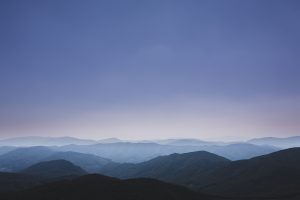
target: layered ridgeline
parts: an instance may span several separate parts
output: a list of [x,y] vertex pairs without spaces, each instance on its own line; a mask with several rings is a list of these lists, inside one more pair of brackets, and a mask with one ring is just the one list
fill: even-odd
[[295,196],[300,195],[300,148],[292,148],[270,154],[246,160],[232,162],[228,165],[209,173],[204,177],[193,182],[198,190],[203,192],[229,196],[234,196],[273,197],[284,199],[284,197]]
[[65,160],[54,160],[50,161],[47,161],[38,163],[31,166],[21,171],[19,173],[42,177],[49,178],[68,177],[69,176],[81,176],[88,173],[86,171],[70,162]]
[[300,147],[300,136],[292,136],[294,137],[281,138],[271,137],[259,138],[253,139],[248,141],[248,143],[259,145],[264,145],[275,146],[281,148],[287,148],[296,147]]
[[64,160],[52,160],[54,161],[41,162],[28,167],[17,173],[8,173],[0,172],[0,192],[5,193],[3,192],[8,192],[19,191],[36,186],[55,181],[59,180],[72,179],[86,174],[86,172],[81,168],[68,161]]
[[105,158],[107,158],[115,162],[119,162],[136,163],[146,161],[159,156],[168,155],[175,153],[185,153],[197,151],[207,151],[227,158],[231,160],[236,160],[245,159],[274,152],[280,150],[279,148],[265,145],[258,145],[246,143],[236,143],[232,144],[223,142],[214,142],[191,139],[170,139],[164,140],[127,142],[114,138],[105,139],[96,141],[97,140],[85,140],[69,137],[54,138],[48,137],[24,137],[22,138],[17,138],[2,140],[0,142],[0,155],[2,155],[16,148],[17,147],[10,147],[7,145],[22,146],[28,146],[32,145],[37,146],[47,146],[53,150],[58,151],[69,151],[96,155]]
[[112,200],[155,200],[215,200],[219,199],[191,191],[186,188],[166,183],[151,179],[143,179],[121,180],[114,178],[98,175],[88,175],[72,180],[63,180],[65,181],[54,182],[18,192],[2,194],[1,199],[6,200],[41,200],[39,199],[48,200],[58,199],[71,200],[80,200],[84,199],[95,200],[99,199]]
[[[84,170],[68,161],[62,160],[48,161],[35,164],[15,174],[9,173],[0,173],[0,185],[1,199],[5,199],[6,194],[8,199],[41,199],[45,194],[45,198],[58,199],[62,197],[65,199],[81,199],[85,197],[91,199],[96,199],[101,197],[105,199],[119,199],[122,197],[129,199],[224,199],[231,200],[244,199],[263,200],[261,199],[295,200],[300,198],[300,148],[293,148],[262,156],[256,157],[251,159],[238,161],[231,161],[225,158],[204,151],[181,154],[174,154],[167,156],[162,156],[143,163],[135,164],[122,164],[112,163],[103,168],[100,172],[120,177],[124,179],[131,178],[136,178],[132,180],[121,180],[114,178],[105,177],[103,182],[103,176],[83,176],[83,178],[75,178],[85,174]],[[194,190],[194,192],[182,187],[149,179],[153,178],[165,181],[170,183],[182,185]],[[113,180],[114,183],[108,183],[107,180]],[[182,193],[177,191],[186,191]]]
[[89,199],[122,200],[126,199],[137,200],[150,200],[155,199],[160,200],[209,200],[220,199],[217,198],[192,191],[184,187],[166,183],[152,179],[141,179],[121,180],[100,175],[86,175],[84,170],[68,161],[62,160],[57,160],[53,161],[50,161],[38,163],[23,170],[19,173],[0,173],[0,190],[1,200],[25,200],[29,199],[34,200],[47,199],[51,200],[55,199],[76,200]]
[[261,199],[265,198],[294,199],[300,195],[300,147],[280,151],[270,154],[246,160],[236,161],[231,161],[216,155],[206,152],[197,152],[182,154],[175,154],[156,158],[149,161],[137,164],[116,164],[102,168],[101,173],[121,178],[148,177],[157,179],[173,183],[184,185],[194,190],[204,193],[229,197],[248,198]]
[[74,151],[78,152],[98,155],[98,156],[111,159],[112,161],[117,162],[137,163],[149,160],[156,157],[164,155],[169,155],[175,153],[185,153],[197,151],[207,151],[227,158],[233,160],[245,159],[274,152],[280,150],[280,149],[276,147],[266,146],[262,146],[244,143],[240,143],[227,145],[215,145],[193,146],[167,145],[152,143],[141,143],[123,142],[118,143],[114,143],[102,144],[102,143],[91,145],[69,145],[55,148],[55,150],[60,151]]
[[4,172],[17,172],[39,162],[63,159],[69,161],[82,168],[86,171],[91,173],[97,171],[107,164],[111,162],[110,160],[94,155],[87,154],[75,152],[58,152],[50,149],[46,147],[29,147],[25,148],[18,148],[0,156],[0,170]]
[[148,143],[112,143],[108,144],[86,145],[70,145],[59,147],[40,147],[12,148],[6,153],[0,155],[0,171],[9,172],[14,172],[25,168],[38,162],[50,160],[64,159],[74,163],[90,173],[95,172],[107,164],[113,161],[123,163],[123,162],[130,163],[130,162],[135,163],[138,161],[142,162],[163,155],[168,155],[174,153],[181,153],[192,152],[198,149],[205,149],[218,155],[222,155],[227,158],[233,160],[250,158],[255,156],[267,154],[278,150],[277,148],[265,146],[260,146],[248,144],[236,144],[221,146],[208,146],[204,147],[198,146],[175,146],[163,145]]
[[157,179],[178,184],[189,185],[189,184],[193,178],[198,177],[204,173],[207,173],[224,166],[228,165],[231,162],[227,159],[211,153],[203,151],[195,152],[180,154],[173,154],[166,156],[161,156],[148,161],[136,164],[119,164],[113,163],[106,166],[99,171],[101,173],[107,175],[125,179],[130,178],[144,177]]

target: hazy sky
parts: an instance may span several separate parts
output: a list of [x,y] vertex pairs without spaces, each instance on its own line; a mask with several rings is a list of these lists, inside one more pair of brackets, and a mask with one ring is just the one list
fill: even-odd
[[137,139],[180,137],[208,138],[278,136],[300,135],[300,1],[296,0],[169,0],[144,0],[95,1],[83,0],[40,0],[32,1],[0,0],[0,137],[33,135],[72,136],[87,138],[100,138],[113,137]]

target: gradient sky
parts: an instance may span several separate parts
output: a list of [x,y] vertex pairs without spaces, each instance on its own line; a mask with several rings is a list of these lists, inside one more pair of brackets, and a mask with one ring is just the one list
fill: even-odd
[[300,1],[294,0],[155,0],[148,1],[136,0],[79,1],[75,0],[19,0],[0,0],[0,137],[33,135],[50,136],[73,136],[85,138],[98,138],[115,137],[131,139],[170,138],[192,137],[205,139],[210,138],[247,138],[251,137],[300,135]]

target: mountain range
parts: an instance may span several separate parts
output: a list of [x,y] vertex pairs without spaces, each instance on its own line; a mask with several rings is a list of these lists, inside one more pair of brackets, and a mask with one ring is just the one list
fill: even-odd
[[236,161],[231,161],[223,157],[208,152],[202,151],[179,154],[173,154],[166,156],[161,156],[148,161],[136,164],[129,164],[109,163],[102,168],[98,173],[104,174],[121,178],[112,178],[101,175],[86,175],[85,170],[66,160],[59,160],[45,161],[34,164],[16,173],[0,173],[0,185],[1,199],[80,199],[84,198],[93,199],[101,198],[108,199],[141,199],[188,199],[241,200],[245,199],[261,200],[266,199],[295,200],[300,198],[300,148],[292,148],[253,158]]
[[183,146],[165,145],[153,143],[142,143],[122,142],[117,143],[87,145],[70,145],[51,148],[57,151],[74,151],[84,153],[93,154],[101,157],[110,159],[115,162],[126,163],[137,163],[149,160],[156,157],[164,155],[169,155],[173,153],[185,153],[197,151],[207,151],[227,158],[233,160],[245,159],[274,152],[280,150],[279,148],[270,146],[264,146],[256,145],[245,143],[240,143],[225,145],[216,145],[194,146]]
[[266,155],[244,160],[235,161],[231,161],[216,155],[206,152],[197,152],[181,154],[174,154],[167,156],[162,156],[143,163],[135,164],[123,164],[105,167],[99,172],[107,175],[122,178],[131,178],[144,177],[153,178],[164,181],[177,184],[184,185],[192,189],[203,193],[224,196],[222,197],[257,198],[269,198],[295,196],[299,195],[300,187],[300,148],[291,148]]
[[109,159],[102,158],[98,156],[94,155],[75,152],[58,152],[51,149],[47,147],[27,147],[25,148],[18,148],[0,156],[0,171],[5,172],[17,172],[39,162],[45,161],[58,160],[63,159],[71,162],[81,167],[86,171],[90,173],[98,171],[102,167],[111,162]]

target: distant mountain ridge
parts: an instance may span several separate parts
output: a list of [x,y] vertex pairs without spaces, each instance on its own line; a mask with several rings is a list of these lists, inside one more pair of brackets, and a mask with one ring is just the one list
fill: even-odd
[[4,139],[0,140],[0,145],[13,146],[20,146],[24,147],[33,146],[60,146],[72,144],[85,145],[98,143],[97,142],[93,140],[74,138],[76,137],[52,137],[32,136],[28,136],[26,137],[20,137]]
[[248,143],[260,145],[265,145],[276,146],[281,148],[285,148],[300,147],[300,136],[292,136],[294,137],[278,138],[274,137],[256,138],[248,141]]
[[251,144],[244,143],[225,145],[215,145],[193,146],[183,146],[165,145],[154,143],[140,143],[123,142],[119,143],[98,144],[90,145],[70,145],[53,148],[58,151],[73,151],[97,155],[101,157],[108,158],[115,162],[125,163],[137,163],[146,161],[154,158],[159,156],[168,155],[175,153],[185,153],[199,151],[207,151],[232,160],[247,159],[253,157],[270,153],[280,150],[280,149],[276,147],[266,146],[262,146]]

